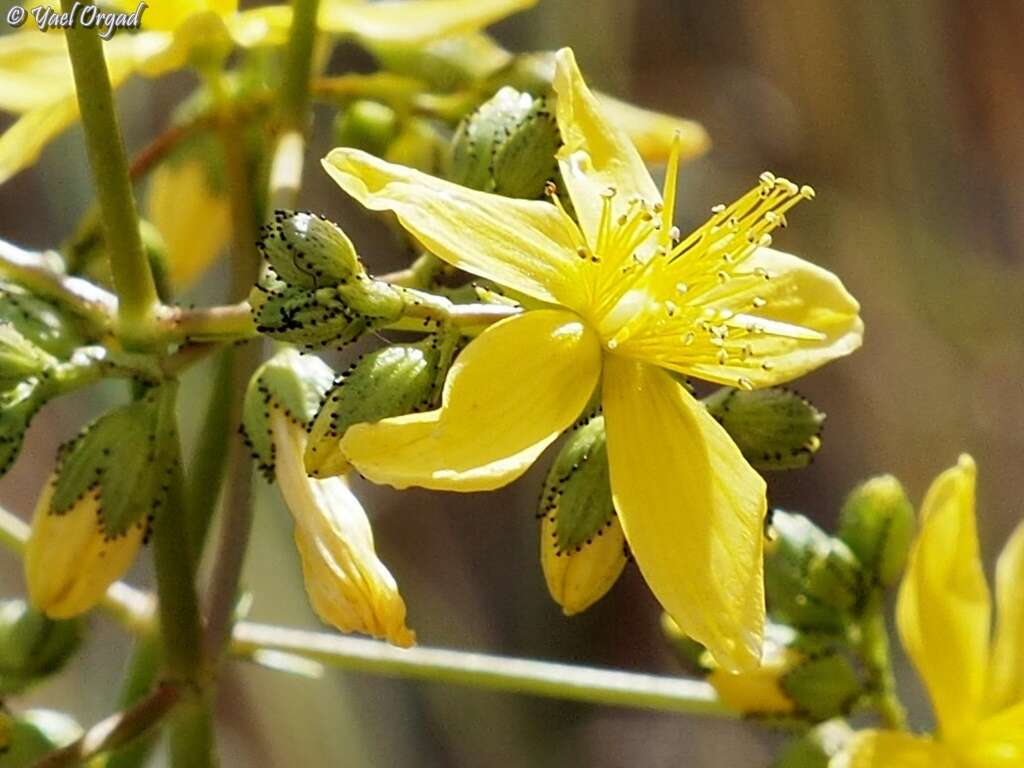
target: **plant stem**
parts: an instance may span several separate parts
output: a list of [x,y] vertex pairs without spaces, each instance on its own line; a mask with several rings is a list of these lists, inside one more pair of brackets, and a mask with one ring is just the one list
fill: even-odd
[[282,123],[286,132],[295,131],[304,136],[306,132],[309,115],[313,53],[316,34],[316,24],[320,0],[293,0],[292,6],[293,12],[279,100]]
[[341,669],[396,677],[417,679],[597,704],[626,706],[733,718],[739,716],[725,707],[709,684],[700,681],[458,651],[421,647],[402,650],[378,641],[243,622],[236,627],[233,651],[245,657],[259,650],[283,651]]
[[[153,633],[147,633],[138,637],[124,677],[118,703],[118,708],[124,710],[136,705],[147,696],[157,679],[162,660],[159,638]],[[141,768],[155,745],[155,732],[138,738],[128,745],[111,753],[105,764],[105,768]]]
[[[112,90],[101,41],[96,30],[77,23],[65,31],[89,159],[102,215],[111,270],[119,299],[119,333],[131,346],[148,340],[158,299],[155,283],[142,243],[124,143],[116,115]],[[64,11],[71,14],[74,4],[73,0],[61,0]]]
[[889,640],[884,611],[884,598],[880,591],[869,599],[860,624],[860,640],[858,644],[858,651],[867,672],[870,699],[885,726],[894,730],[906,730],[908,726],[906,711],[898,696],[892,664]]

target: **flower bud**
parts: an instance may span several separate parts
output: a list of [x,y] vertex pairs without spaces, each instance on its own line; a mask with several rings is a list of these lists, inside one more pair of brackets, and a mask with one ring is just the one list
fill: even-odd
[[883,586],[890,586],[896,583],[902,573],[911,545],[915,528],[914,510],[902,486],[891,474],[871,479],[854,489],[848,497],[841,511],[838,537],[845,542],[859,559],[866,574]]
[[849,616],[856,611],[864,594],[864,579],[857,559],[843,542],[829,536],[805,517],[776,510],[771,515],[771,527],[765,547],[765,586],[769,613],[778,620],[808,632],[838,633],[842,631]]
[[380,157],[384,155],[389,145],[396,135],[399,127],[397,115],[393,109],[379,102],[368,100],[357,100],[336,116],[334,123],[334,145],[357,148]]
[[74,322],[55,306],[15,284],[0,280],[0,323],[9,324],[28,341],[52,355],[59,358],[67,358],[75,348],[85,343],[76,328]]
[[546,183],[560,177],[555,155],[562,141],[548,99],[538,98],[505,86],[460,124],[453,141],[449,178],[462,185],[515,198],[536,199],[543,197]]
[[825,415],[797,393],[787,389],[778,387],[749,391],[724,387],[703,399],[709,412],[727,431],[751,465],[760,470],[776,470],[800,468],[810,463],[821,444],[820,437]]
[[406,647],[414,643],[416,635],[405,624],[406,608],[393,577],[376,555],[371,527],[362,506],[342,478],[313,479],[307,476],[303,463],[306,439],[306,432],[278,410],[270,416],[276,457],[276,478],[295,523],[295,540],[301,559],[306,590],[314,610],[322,620],[343,632],[360,632],[384,639],[395,645]]
[[11,323],[0,323],[0,388],[5,389],[15,386],[29,377],[39,375],[57,363],[56,359],[22,335]]
[[429,120],[414,117],[406,120],[398,134],[389,145],[384,155],[384,159],[392,163],[409,167],[433,175],[439,175],[442,158],[449,145],[448,137],[441,133],[437,126]]
[[453,353],[452,342],[436,335],[416,344],[387,346],[363,356],[338,378],[326,395],[310,428],[310,436],[305,455],[305,465],[308,472],[317,478],[342,474],[349,469],[349,464],[341,450],[340,440],[351,425],[427,410],[436,405]]
[[0,605],[0,695],[7,695],[20,692],[31,684],[59,671],[77,650],[81,641],[81,624],[77,620],[65,621],[54,621],[28,607],[23,600],[5,600]]
[[793,739],[782,751],[770,768],[829,768],[832,758],[840,754],[853,735],[853,731],[845,720],[838,718],[824,722]]
[[769,622],[767,626],[761,666],[750,671],[731,673],[717,668],[712,657],[707,653],[706,663],[714,667],[707,678],[724,702],[732,709],[742,714],[818,723],[848,713],[862,692],[862,685],[849,659],[838,648],[817,645],[803,639],[789,627]]
[[363,40],[383,68],[391,72],[425,81],[432,90],[447,93],[473,84],[509,63],[511,55],[484,33],[470,33],[448,36],[422,44],[394,43]]
[[304,427],[313,419],[318,407],[334,376],[333,370],[315,356],[301,354],[293,348],[285,348],[257,369],[249,381],[243,404],[242,435],[260,469],[270,480],[273,476],[275,461],[274,443],[270,424],[272,414],[279,409],[292,421]]
[[[52,710],[37,709],[20,712],[16,718],[4,712],[4,722],[0,722],[0,746],[5,735],[7,740],[6,750],[0,749],[0,768],[22,768],[33,765],[47,754],[70,744],[82,735],[82,729],[75,720],[63,713]],[[94,760],[86,764],[91,768],[99,768],[99,764]]]
[[129,568],[154,518],[166,503],[169,489],[168,481],[179,459],[175,413],[177,386],[174,381],[152,388],[136,401],[109,411],[84,429],[79,436],[61,448],[56,471],[37,504],[25,560],[26,576],[32,605],[52,618],[69,618],[91,609],[102,597],[107,587]]
[[598,416],[578,428],[565,443],[548,473],[541,496],[538,516],[542,518],[540,537],[541,562],[549,592],[567,616],[583,611],[603,596],[617,580],[626,563],[626,542],[612,502],[603,416]]
[[259,245],[260,252],[280,278],[289,285],[312,289],[338,285],[365,276],[365,271],[350,240],[339,227],[325,218],[308,212],[294,212],[276,210],[272,221],[262,227]]

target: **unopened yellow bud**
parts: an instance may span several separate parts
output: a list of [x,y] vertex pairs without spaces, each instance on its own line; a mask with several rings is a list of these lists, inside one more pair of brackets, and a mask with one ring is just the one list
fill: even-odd
[[36,508],[25,558],[25,572],[30,602],[38,610],[55,619],[71,618],[89,610],[99,602],[109,586],[126,572],[133,562],[146,533],[146,521],[142,518],[118,535],[107,534],[101,522],[99,493],[95,490],[87,492],[74,505],[58,514],[54,513],[51,506],[56,480],[52,478],[42,493]]
[[789,715],[795,711],[795,703],[784,691],[781,683],[785,675],[799,663],[801,655],[769,632],[764,644],[761,666],[752,670],[736,673],[730,673],[714,665],[713,659],[708,655],[708,663],[714,667],[707,678],[725,704],[735,711],[744,714],[773,715]]
[[301,559],[306,590],[314,610],[322,620],[343,632],[359,632],[383,639],[397,646],[407,647],[415,643],[415,635],[406,625],[406,607],[392,575],[376,555],[372,532],[365,511],[342,478],[315,479],[307,476],[303,462],[306,439],[306,431],[278,410],[270,418],[276,456],[276,477],[295,524],[295,540]]

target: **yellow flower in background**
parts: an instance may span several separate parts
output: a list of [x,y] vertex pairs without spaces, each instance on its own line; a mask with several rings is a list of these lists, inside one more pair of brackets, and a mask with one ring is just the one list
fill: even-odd
[[384,639],[397,646],[407,647],[415,643],[415,634],[405,625],[406,607],[393,577],[376,555],[372,531],[364,509],[342,478],[334,477],[323,480],[307,477],[303,462],[306,439],[305,429],[292,421],[278,408],[271,419],[278,485],[295,522],[294,538],[301,559],[306,590],[314,611],[325,622],[344,632],[360,632]]
[[1024,524],[1018,525],[999,558],[996,576],[998,615],[994,640],[990,640],[992,605],[979,553],[975,509],[976,467],[970,456],[962,455],[957,465],[936,478],[928,492],[921,509],[921,529],[902,582],[897,605],[897,622],[903,645],[928,689],[939,731],[933,739],[892,731],[861,731],[846,751],[832,760],[832,768],[1008,768],[1024,765],[1024,537]]
[[[152,78],[186,66],[194,52],[208,46],[234,45],[245,48],[284,43],[292,13],[287,5],[265,6],[243,11],[237,10],[237,0],[151,0],[142,17],[142,32],[119,31],[104,46],[111,82],[116,89],[135,73]],[[0,38],[0,111],[16,114],[17,121],[0,137],[0,184],[35,162],[44,147],[79,118],[71,67],[63,33],[44,34],[30,27]],[[535,4],[536,0],[409,0],[405,2],[351,3],[340,0],[323,0],[318,23],[322,31],[367,42],[414,43],[474,31]],[[138,0],[117,0],[121,10],[135,10]]]
[[230,203],[227,197],[213,188],[206,165],[200,157],[191,157],[178,162],[168,162],[159,166],[150,177],[146,203],[147,217],[159,232],[165,245],[170,279],[176,292],[193,284],[213,263],[217,257],[226,247],[231,235]]
[[784,382],[858,348],[863,333],[857,304],[834,275],[788,254],[768,249],[769,231],[784,221],[784,212],[810,192],[766,175],[759,186],[682,240],[673,226],[677,159],[670,162],[663,200],[627,135],[606,120],[578,70],[571,50],[558,52],[554,84],[563,148],[557,158],[580,224],[558,206],[544,201],[514,200],[467,189],[351,149],[335,149],[324,161],[325,168],[344,190],[371,210],[388,210],[432,252],[457,267],[512,288],[550,305],[492,325],[463,351],[447,376],[440,410],[355,425],[342,438],[342,450],[359,471],[374,482],[460,491],[493,490],[519,477],[557,436],[574,422],[601,383],[614,505],[631,550],[652,590],[683,631],[708,647],[727,669],[751,668],[759,663],[764,620],[762,556],[765,485],[723,429],[668,371],[747,388]]
[[122,535],[111,537],[104,532],[100,518],[100,503],[97,493],[91,492],[82,497],[73,507],[58,515],[50,511],[55,485],[52,479],[43,491],[36,507],[24,562],[29,598],[34,608],[55,619],[66,619],[88,611],[101,600],[109,586],[126,572],[133,562],[145,536],[146,526],[141,522],[132,526]]

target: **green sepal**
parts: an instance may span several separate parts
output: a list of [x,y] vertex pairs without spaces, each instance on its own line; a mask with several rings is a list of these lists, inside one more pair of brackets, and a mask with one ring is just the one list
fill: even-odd
[[[55,750],[69,745],[81,736],[83,730],[74,719],[62,712],[38,709],[25,711],[10,719],[8,727],[8,746],[0,755],[0,768],[28,768],[36,764],[42,757]],[[98,764],[94,760],[86,764],[92,768],[97,768]]]
[[832,652],[806,657],[780,678],[780,687],[797,707],[797,712],[812,722],[821,722],[839,716],[848,714],[863,692],[863,686],[849,659],[836,649]]
[[86,427],[81,434],[61,447],[51,508],[53,514],[66,514],[86,493],[97,492],[100,500],[100,524],[105,534],[112,537],[124,534],[135,524],[145,520],[151,521],[166,503],[170,476],[179,460],[178,438],[175,413],[177,382],[169,381],[147,391],[138,399],[129,404],[112,409]]
[[55,358],[25,337],[11,323],[0,323],[0,388],[6,388],[16,385],[28,377],[36,376],[53,367],[58,362]]
[[343,473],[349,464],[340,450],[340,439],[352,424],[378,421],[382,419],[427,410],[439,404],[441,389],[454,353],[455,338],[447,335],[433,335],[416,344],[388,346],[364,355],[338,377],[324,398],[312,424],[306,454],[306,468],[311,475],[324,477]]
[[272,479],[275,462],[275,453],[270,423],[272,408],[281,408],[290,419],[305,426],[315,417],[318,408],[334,377],[334,371],[317,357],[303,354],[292,348],[286,348],[279,352],[257,369],[249,381],[243,404],[242,423],[242,435],[260,470],[268,479]]
[[883,586],[892,586],[900,578],[910,550],[915,531],[914,509],[899,481],[890,474],[870,479],[850,492],[842,508],[837,536],[845,542],[859,559],[866,573]]
[[853,731],[845,720],[836,718],[822,723],[790,741],[771,765],[771,768],[828,768],[832,758],[839,754],[853,736]]
[[760,470],[779,470],[800,468],[808,465],[820,446],[820,436],[826,415],[795,391],[779,387],[748,391],[723,387],[702,400],[709,412],[727,431],[751,465]]
[[338,226],[321,216],[307,212],[276,210],[271,221],[261,228],[258,246],[261,253],[282,281],[290,285],[311,289],[339,285],[366,275],[360,263],[353,244]]
[[367,100],[357,100],[338,113],[333,123],[333,133],[334,145],[360,149],[376,156],[383,156],[392,140],[396,137],[399,129],[398,116],[394,109],[377,101]]
[[65,620],[53,620],[29,607],[24,600],[5,600],[0,605],[0,695],[10,695],[20,692],[32,684],[59,671],[75,653],[80,645],[82,637],[82,623],[79,619]]
[[11,388],[0,393],[0,477],[10,469],[20,452],[26,432],[33,418],[48,398],[49,388],[38,378],[29,378]]
[[774,509],[765,548],[765,587],[769,615],[804,632],[841,633],[851,615],[857,612],[866,594],[865,581],[856,557],[842,541],[829,536],[804,516]]
[[587,543],[603,528],[612,522],[615,512],[612,500],[603,416],[597,416],[587,421],[574,425],[572,433],[560,450],[546,477],[539,504],[538,517],[554,516],[557,545],[560,552],[572,551]]
[[57,358],[67,358],[75,348],[85,343],[73,320],[52,304],[34,295],[22,287],[0,279],[0,323],[7,323],[14,327],[25,339]]
[[452,142],[452,152],[448,176],[452,180],[465,186],[514,198],[537,199],[544,197],[546,183],[555,180],[557,188],[562,186],[555,154],[561,145],[561,136],[549,101],[505,86],[461,123]]
[[683,632],[675,621],[667,612],[662,612],[660,622],[660,626],[663,634],[677,660],[688,670],[704,673],[708,672],[711,668],[708,664],[708,652],[704,646]]

